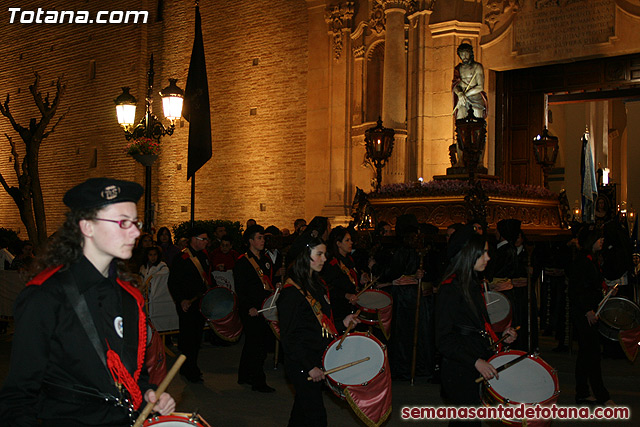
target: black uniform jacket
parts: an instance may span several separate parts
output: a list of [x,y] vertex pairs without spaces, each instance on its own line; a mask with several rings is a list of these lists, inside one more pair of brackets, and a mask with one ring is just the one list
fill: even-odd
[[271,294],[271,290],[265,290],[260,277],[248,258],[254,259],[264,274],[269,278],[271,274],[271,258],[263,253],[259,259],[250,251],[246,251],[248,252],[240,257],[233,268],[234,284],[239,301],[239,312],[242,318],[246,317],[250,308],[261,309],[264,300]]
[[[285,357],[285,366],[288,372],[302,372],[306,375],[314,367],[322,368],[322,357],[325,350],[333,338],[323,336],[322,328],[319,322],[307,300],[299,290],[293,286],[283,288],[277,302],[281,341]],[[312,290],[311,294],[317,302],[321,304],[323,313],[331,318],[331,307],[327,299],[326,294],[319,283],[319,289]],[[342,326],[341,318],[336,325],[336,327]]]
[[507,242],[506,244],[494,249],[490,253],[490,260],[485,271],[485,276],[488,280],[492,280],[495,278],[514,278],[518,267],[518,260],[517,251],[514,245]]
[[575,318],[584,316],[590,310],[596,311],[599,304],[603,297],[603,277],[599,266],[594,256],[582,252],[578,254],[575,260],[566,270],[566,274],[568,278],[569,287],[570,309],[571,315]]
[[[127,370],[134,376],[139,350],[144,361],[144,344],[138,348],[140,320],[146,329],[145,318],[141,319],[136,299],[112,278],[104,278],[86,258],[82,257],[80,261],[63,270],[57,272],[40,284],[29,285],[19,295],[14,306],[15,332],[12,344],[11,367],[0,395],[0,424],[12,426],[36,426],[38,417],[45,420],[68,419],[67,425],[130,425],[126,409],[67,389],[79,389],[91,394],[101,393],[118,396],[112,375],[103,363],[81,323],[64,290],[64,283],[72,283],[85,298],[106,358],[107,345],[118,354]],[[150,387],[146,370],[143,365],[138,384],[143,395]],[[123,339],[117,333],[122,317]]]
[[[356,285],[358,282],[358,275],[355,269],[355,263],[353,259],[349,254],[345,257],[338,255],[325,264],[321,273],[322,277],[327,284],[330,292],[332,308],[335,316],[343,319],[347,314],[351,313],[354,306],[345,298],[346,293],[357,294]],[[341,268],[340,261],[349,269],[349,275]],[[351,281],[354,280],[355,284]]]
[[463,295],[457,279],[454,275],[451,281],[445,280],[439,288],[436,305],[436,346],[445,359],[451,360],[472,368],[478,358],[487,359],[493,354],[488,348],[490,344],[489,339],[479,332],[485,331],[485,319],[489,318],[479,284],[473,284],[471,291],[471,297],[477,313],[473,313]]
[[[171,267],[168,282],[168,286],[171,296],[178,307],[182,300],[190,300],[197,297],[201,297],[207,290],[209,285],[195,265],[187,252],[182,252],[175,257]],[[211,268],[208,256],[206,250],[196,252],[191,247],[191,251],[200,262],[204,272],[213,284],[213,278],[211,278]]]

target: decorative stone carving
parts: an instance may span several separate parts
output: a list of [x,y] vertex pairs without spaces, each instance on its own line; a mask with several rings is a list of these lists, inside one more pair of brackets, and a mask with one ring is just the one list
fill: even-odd
[[489,28],[489,33],[493,33],[496,28],[500,26],[500,23],[508,22],[512,13],[518,11],[520,6],[520,0],[488,0],[484,7],[484,24]]
[[410,0],[382,0],[382,4],[383,4],[385,10],[396,8],[400,8],[405,10],[406,11],[407,10],[409,6]]
[[327,8],[325,12],[325,20],[329,27],[329,35],[332,36],[333,42],[333,46],[334,60],[339,60],[342,54],[343,46],[343,32],[351,29],[353,14],[354,16],[354,2],[347,2],[332,6]]
[[407,16],[413,15],[419,12],[428,11],[433,11],[434,5],[435,7],[436,0],[409,0],[407,8]]
[[386,21],[384,11],[384,7],[380,1],[374,1],[372,5],[369,27],[374,30],[377,34],[381,34],[385,29],[385,25]]

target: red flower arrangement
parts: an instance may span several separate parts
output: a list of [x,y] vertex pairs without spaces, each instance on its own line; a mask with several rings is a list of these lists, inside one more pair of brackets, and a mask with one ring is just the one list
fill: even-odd
[[139,137],[134,139],[127,143],[125,150],[126,154],[133,155],[137,154],[140,155],[158,155],[160,151],[160,145],[158,141],[154,139],[146,137]]

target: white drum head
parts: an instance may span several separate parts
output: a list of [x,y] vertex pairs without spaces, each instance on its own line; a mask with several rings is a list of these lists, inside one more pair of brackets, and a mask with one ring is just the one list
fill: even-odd
[[380,372],[384,365],[385,359],[384,351],[378,342],[371,338],[364,335],[348,335],[345,339],[340,350],[335,350],[339,343],[339,339],[335,340],[326,351],[324,358],[324,369],[327,371],[342,365],[362,359],[369,356],[370,360],[358,364],[334,373],[327,375],[333,380],[338,383],[345,385],[360,385],[371,380]]
[[262,306],[262,310],[267,308],[272,307],[272,308],[268,310],[262,311],[261,315],[262,314],[266,320],[271,321],[278,321],[278,311],[276,305],[276,303],[279,297],[279,293],[276,297],[274,302],[275,293],[273,293],[265,300]]
[[507,317],[511,311],[511,305],[509,301],[505,295],[499,292],[489,291],[485,293],[485,299],[490,322],[493,324],[501,321]]
[[[547,368],[547,367],[539,363],[534,359],[528,357],[499,373],[499,379],[490,379],[489,383],[496,393],[504,398],[514,402],[532,404],[543,402],[552,397],[556,391],[556,384],[552,375]],[[490,360],[490,363],[496,368],[520,356],[518,354],[504,353],[506,354],[500,354]]]
[[373,310],[384,308],[390,305],[391,301],[390,297],[386,294],[378,291],[369,290],[364,292],[359,296],[357,304],[360,306]]

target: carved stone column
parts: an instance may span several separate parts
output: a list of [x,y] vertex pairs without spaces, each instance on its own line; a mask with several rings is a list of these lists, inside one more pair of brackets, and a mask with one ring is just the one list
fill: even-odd
[[383,0],[386,19],[385,50],[384,59],[383,100],[382,117],[384,126],[396,129],[406,129],[406,88],[407,82],[404,21],[409,1],[403,0]]

